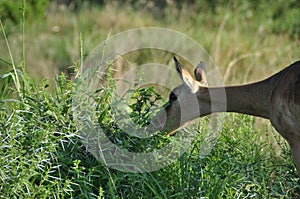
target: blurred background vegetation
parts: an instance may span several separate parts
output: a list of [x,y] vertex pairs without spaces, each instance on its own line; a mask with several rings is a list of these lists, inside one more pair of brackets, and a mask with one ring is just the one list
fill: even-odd
[[[300,12],[300,1],[294,0],[289,1],[279,0],[269,1],[257,0],[253,1],[213,0],[130,0],[123,1],[119,0],[110,1],[106,0],[88,0],[84,1],[74,0],[20,0],[12,1],[0,0],[0,16],[16,63],[26,66],[26,71],[32,76],[38,79],[45,78],[52,82],[54,75],[61,72],[72,72],[72,68],[79,58],[79,36],[81,32],[84,40],[83,46],[85,55],[110,34],[114,34],[132,28],[154,26],[174,29],[190,36],[202,45],[210,54],[224,76],[225,83],[241,83],[260,79],[284,67],[299,58]],[[0,42],[2,47],[0,53],[3,59],[10,60],[3,36]],[[26,1],[25,10],[24,35],[22,31],[22,5]],[[0,61],[0,70],[5,70],[6,64]],[[25,57],[25,63],[21,63],[22,57]],[[21,48],[24,41],[26,49]]]

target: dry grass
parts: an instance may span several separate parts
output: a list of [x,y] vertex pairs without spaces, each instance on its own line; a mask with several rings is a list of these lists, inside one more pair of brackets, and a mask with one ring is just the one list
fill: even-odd
[[[66,71],[66,67],[72,66],[78,61],[79,53],[79,37],[80,31],[83,35],[84,41],[84,52],[87,53],[95,46],[102,41],[109,35],[133,28],[155,26],[169,28],[179,31],[191,37],[200,43],[209,52],[220,71],[224,79],[225,84],[238,84],[261,79],[274,73],[299,58],[299,41],[292,40],[288,35],[275,35],[268,28],[271,22],[266,19],[259,19],[259,25],[256,17],[250,14],[247,15],[239,12],[233,13],[225,9],[219,10],[217,14],[188,12],[188,8],[181,11],[171,8],[165,13],[169,14],[163,19],[159,19],[148,12],[139,12],[135,11],[130,7],[119,7],[115,5],[107,5],[102,8],[94,7],[81,10],[77,13],[72,12],[65,8],[52,8],[49,12],[44,20],[26,24],[26,59],[27,71],[35,77],[51,79],[60,71]],[[20,63],[22,52],[22,31],[9,35],[9,41],[16,60]],[[2,57],[8,57],[7,50],[2,48],[1,53]],[[0,41],[2,46],[4,41]]]

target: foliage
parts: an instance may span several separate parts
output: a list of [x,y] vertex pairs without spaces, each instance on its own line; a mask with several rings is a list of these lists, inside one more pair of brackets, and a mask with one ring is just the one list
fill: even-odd
[[129,115],[132,117],[135,124],[143,126],[144,125],[151,119],[151,112],[153,115],[153,107],[159,107],[158,103],[156,102],[162,100],[161,96],[155,91],[154,87],[144,88],[140,88],[138,87],[133,90],[129,90],[128,92],[131,93],[132,91],[132,96],[129,98],[135,101],[131,104],[129,106],[132,110],[131,114]]
[[300,37],[300,24],[298,19],[300,18],[300,12],[298,8],[300,7],[300,5],[299,1],[295,1],[293,4],[291,3],[287,6],[283,8],[278,8],[276,13],[275,13],[273,17],[275,22],[274,29],[274,31],[278,33],[282,32],[286,32],[291,35],[295,37],[296,39]]
[[26,19],[31,20],[36,19],[34,20],[39,19],[44,16],[45,16],[48,4],[49,4],[49,0],[13,0],[15,1],[0,0],[0,19],[4,21],[14,22],[12,23],[19,24],[21,21],[23,16],[22,15],[23,3],[25,3],[25,11]]
[[[158,134],[144,139],[131,135],[135,130],[132,124],[136,125],[138,129],[145,127],[151,118],[156,113],[155,109],[158,110],[158,106],[162,104],[162,97],[155,91],[154,87],[143,88],[137,87],[127,91],[126,95],[121,99],[115,99],[110,95],[115,92],[113,88],[106,87],[105,90],[100,97],[95,98],[99,105],[98,109],[99,113],[98,121],[106,135],[112,142],[121,148],[133,152],[148,152],[154,149],[160,148],[168,143],[167,139]],[[123,99],[127,97],[129,99]]]

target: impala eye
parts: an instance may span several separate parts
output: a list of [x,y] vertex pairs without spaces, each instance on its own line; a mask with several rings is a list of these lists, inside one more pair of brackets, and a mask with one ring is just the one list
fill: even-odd
[[172,91],[169,96],[169,101],[171,102],[177,100],[177,97]]

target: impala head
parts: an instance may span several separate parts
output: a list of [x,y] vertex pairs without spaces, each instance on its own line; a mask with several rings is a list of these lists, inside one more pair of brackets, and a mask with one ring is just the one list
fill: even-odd
[[171,91],[169,96],[169,100],[163,107],[163,108],[154,119],[150,123],[160,130],[164,131],[169,133],[177,129],[182,126],[186,123],[200,116],[200,113],[204,106],[209,106],[201,102],[201,108],[200,105],[199,96],[203,93],[208,93],[206,77],[205,68],[205,63],[201,61],[196,67],[194,71],[195,79],[190,74],[178,61],[174,56],[175,66],[178,74],[182,81],[182,84],[175,88]]

